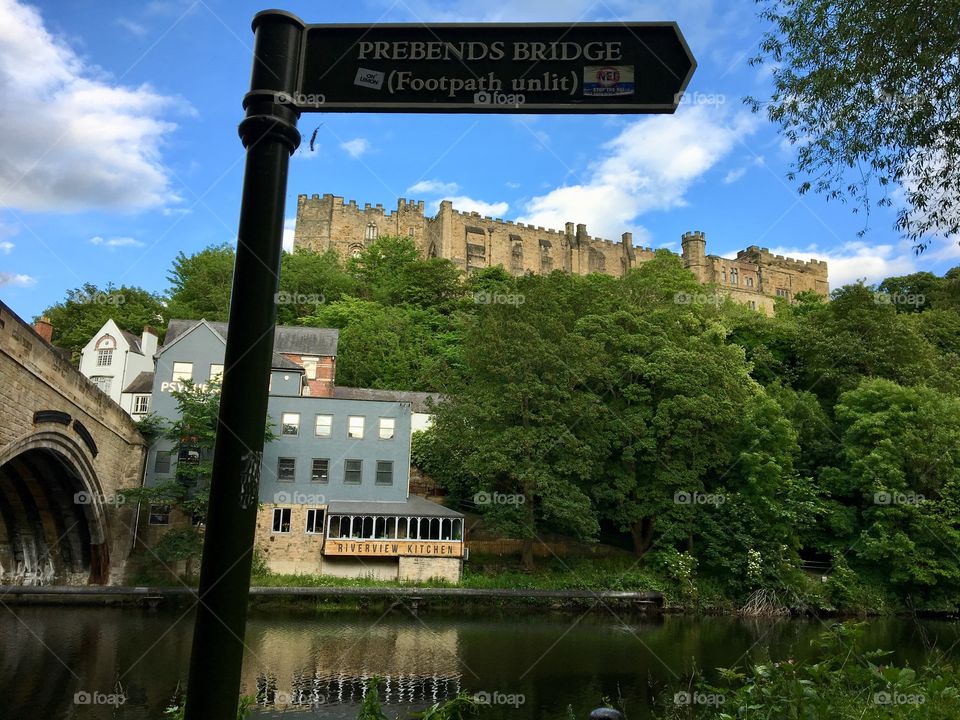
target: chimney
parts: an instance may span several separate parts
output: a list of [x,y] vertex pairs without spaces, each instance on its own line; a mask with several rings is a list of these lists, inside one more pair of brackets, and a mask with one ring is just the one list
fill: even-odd
[[143,328],[141,339],[141,350],[145,356],[151,356],[156,353],[158,345],[158,338],[159,334],[157,330],[151,326],[145,325]]
[[42,315],[34,324],[35,331],[45,340],[49,343],[52,343],[53,326],[48,317]]

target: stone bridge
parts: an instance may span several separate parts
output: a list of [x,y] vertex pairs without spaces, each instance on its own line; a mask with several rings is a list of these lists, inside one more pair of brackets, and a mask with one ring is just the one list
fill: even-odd
[[46,585],[51,584],[118,584],[134,537],[136,512],[117,495],[121,489],[140,486],[147,445],[130,416],[82,375],[65,356],[0,301],[0,584]]

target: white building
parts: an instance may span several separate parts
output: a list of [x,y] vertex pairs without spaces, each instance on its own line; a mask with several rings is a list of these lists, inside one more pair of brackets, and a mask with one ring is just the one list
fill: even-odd
[[80,372],[92,381],[135,419],[143,418],[149,411],[154,369],[154,357],[158,344],[158,336],[153,328],[145,327],[140,337],[121,330],[112,319],[107,321],[81,351]]

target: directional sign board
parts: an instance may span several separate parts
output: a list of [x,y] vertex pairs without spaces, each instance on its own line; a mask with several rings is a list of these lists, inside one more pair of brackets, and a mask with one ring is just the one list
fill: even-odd
[[306,25],[297,93],[282,99],[305,112],[532,113],[673,113],[697,65],[676,24],[672,22],[562,24]]

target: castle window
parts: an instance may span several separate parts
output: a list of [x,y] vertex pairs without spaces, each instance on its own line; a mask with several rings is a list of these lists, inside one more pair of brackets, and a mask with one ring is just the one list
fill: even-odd
[[754,286],[754,282],[752,277],[747,277],[746,279],[746,283],[747,287],[752,287]]
[[757,309],[756,302],[754,301],[749,301],[749,305],[750,309],[755,310]]
[[733,267],[730,271],[730,283],[737,286],[739,279],[739,270]]
[[376,240],[378,237],[378,229],[375,223],[369,223],[366,227],[365,236],[365,240],[370,241]]
[[786,289],[782,288],[776,288],[776,296],[781,297],[788,299],[790,298],[790,291]]
[[723,269],[722,274],[722,282],[725,283],[727,282],[727,274],[726,269]]

